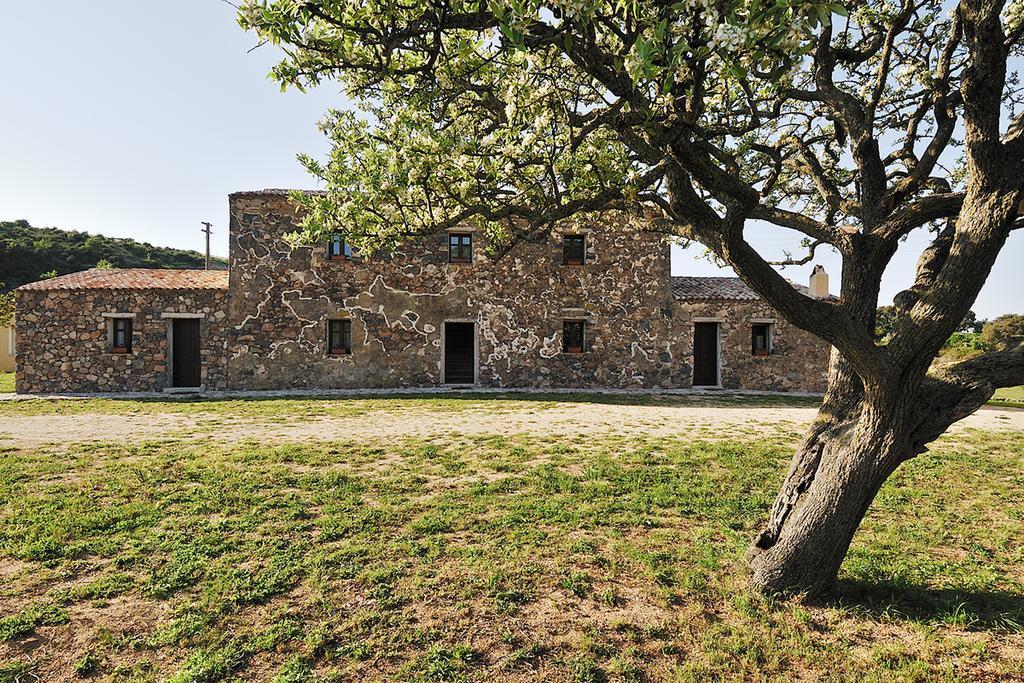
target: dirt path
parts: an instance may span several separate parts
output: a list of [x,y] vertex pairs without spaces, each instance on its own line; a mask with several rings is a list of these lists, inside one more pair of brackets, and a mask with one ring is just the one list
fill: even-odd
[[[797,434],[815,417],[815,408],[714,407],[685,405],[673,406],[646,406],[581,403],[565,403],[549,409],[490,412],[486,408],[460,411],[380,410],[349,418],[298,418],[291,424],[245,417],[226,417],[201,414],[78,414],[62,416],[11,416],[0,419],[0,446],[33,447],[51,443],[69,443],[176,438],[209,439],[221,442],[257,441],[264,442],[292,442],[362,438],[428,437],[449,434],[530,434],[560,436],[615,433],[656,436],[689,435],[705,439],[754,438],[761,434]],[[990,430],[1024,430],[1024,410],[987,407],[954,426],[953,431],[975,428]]]

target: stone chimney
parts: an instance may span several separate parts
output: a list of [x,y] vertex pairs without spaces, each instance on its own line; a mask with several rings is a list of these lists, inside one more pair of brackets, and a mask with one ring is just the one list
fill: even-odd
[[814,298],[819,299],[824,299],[829,297],[829,277],[823,266],[816,265],[813,270],[809,282],[809,295]]

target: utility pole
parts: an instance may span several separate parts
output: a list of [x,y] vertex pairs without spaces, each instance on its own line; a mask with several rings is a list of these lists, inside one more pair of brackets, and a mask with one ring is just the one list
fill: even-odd
[[210,236],[212,233],[212,224],[209,222],[202,222],[200,223],[206,227],[200,231],[205,233],[206,248],[205,251],[205,269],[210,270]]

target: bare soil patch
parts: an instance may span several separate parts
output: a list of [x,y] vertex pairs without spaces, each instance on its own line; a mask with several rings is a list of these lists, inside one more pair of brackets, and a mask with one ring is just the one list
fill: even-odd
[[[282,442],[328,441],[354,438],[387,439],[397,437],[423,438],[453,434],[474,435],[505,435],[518,434],[560,436],[618,434],[636,436],[695,436],[709,440],[744,439],[789,430],[799,433],[815,416],[815,407],[726,407],[693,405],[653,406],[580,403],[567,402],[545,410],[522,409],[494,414],[485,410],[431,411],[381,410],[350,418],[300,417],[287,421],[241,417],[154,413],[111,415],[87,413],[67,415],[7,416],[0,425],[0,445],[30,448],[53,443],[109,442],[127,439],[148,441],[187,436],[229,443],[245,441]],[[986,407],[954,426],[953,433],[965,429],[998,430],[1024,430],[1024,410]]]

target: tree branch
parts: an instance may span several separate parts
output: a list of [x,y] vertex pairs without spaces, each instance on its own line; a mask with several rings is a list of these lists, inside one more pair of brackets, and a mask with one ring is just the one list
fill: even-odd
[[950,366],[941,367],[936,370],[937,376],[946,380],[966,385],[988,385],[993,389],[1016,386],[1024,384],[1024,341],[1013,347],[998,351],[988,352]]
[[971,59],[964,72],[961,88],[964,104],[964,139],[966,154],[972,167],[977,173],[976,180],[989,187],[999,186],[1003,169],[999,130],[1002,99],[1006,76],[1006,51],[1000,17],[1002,3],[997,0],[962,0],[959,6],[964,27],[964,35]]
[[749,215],[751,219],[763,220],[779,226],[797,231],[822,243],[827,243],[837,247],[842,251],[847,247],[846,240],[837,230],[821,222],[802,214],[782,209],[778,207],[759,204],[750,211]]
[[924,382],[914,430],[915,453],[924,452],[926,444],[941,436],[951,424],[972,414],[987,402],[997,388],[1015,386],[1024,383],[1024,344],[1020,344],[1016,348],[989,353],[949,366],[933,368],[933,373]]
[[965,196],[962,191],[923,196],[900,209],[876,228],[875,232],[881,239],[888,240],[899,239],[914,229],[935,221],[956,216],[960,212]]
[[804,265],[812,261],[815,257],[816,249],[824,243],[821,241],[816,241],[807,246],[808,252],[802,259],[795,259],[789,258],[777,261],[768,261],[769,265],[783,267],[787,266]]

